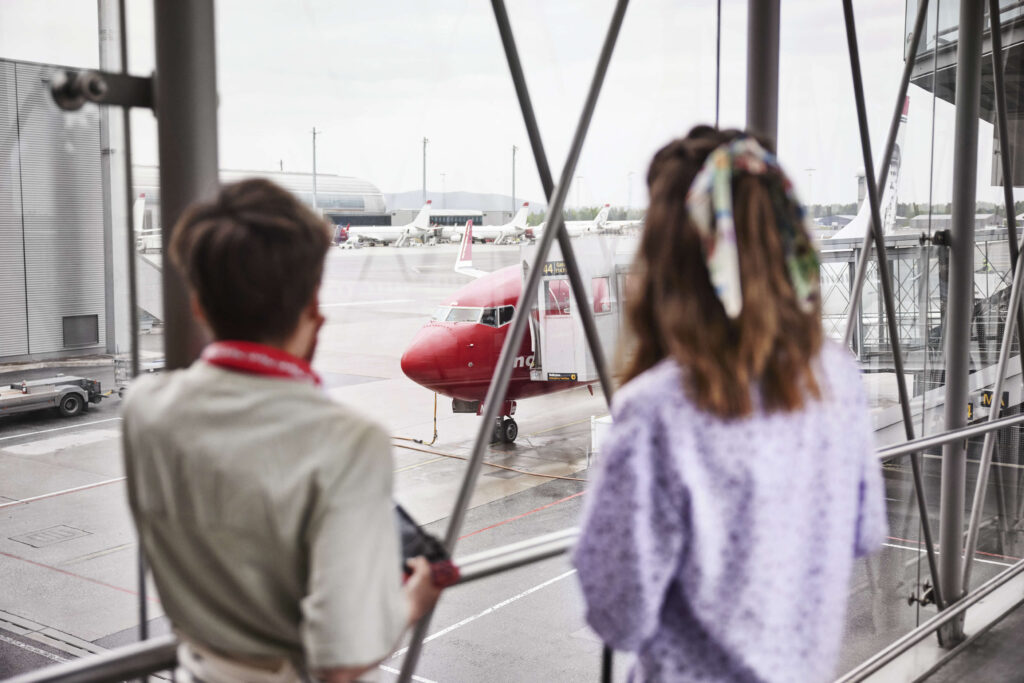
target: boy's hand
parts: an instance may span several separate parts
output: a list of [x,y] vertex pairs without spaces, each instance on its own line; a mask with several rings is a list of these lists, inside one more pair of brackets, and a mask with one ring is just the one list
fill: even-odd
[[433,583],[430,564],[423,555],[407,560],[407,565],[411,571],[405,584],[404,588],[409,606],[409,621],[410,625],[416,622],[434,607],[442,590]]

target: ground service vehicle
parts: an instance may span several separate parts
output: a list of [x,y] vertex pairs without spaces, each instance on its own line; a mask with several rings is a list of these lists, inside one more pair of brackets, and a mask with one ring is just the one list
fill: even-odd
[[53,377],[15,383],[0,388],[0,416],[43,409],[57,408],[64,417],[72,417],[87,411],[90,403],[98,404],[103,398],[100,381],[86,378],[61,375]]

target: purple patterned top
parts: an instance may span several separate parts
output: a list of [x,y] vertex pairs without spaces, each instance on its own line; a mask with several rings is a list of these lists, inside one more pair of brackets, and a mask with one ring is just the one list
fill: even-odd
[[824,681],[833,678],[843,625],[852,560],[878,548],[888,533],[880,466],[873,453],[870,418],[857,367],[846,350],[827,342],[819,359],[818,379],[824,397],[796,412],[756,412],[747,418],[724,420],[699,411],[685,394],[679,365],[667,359],[622,387],[612,405],[614,425],[602,449],[600,472],[588,495],[581,538],[573,556],[586,602],[588,623],[611,647],[638,653],[634,678],[645,681]]

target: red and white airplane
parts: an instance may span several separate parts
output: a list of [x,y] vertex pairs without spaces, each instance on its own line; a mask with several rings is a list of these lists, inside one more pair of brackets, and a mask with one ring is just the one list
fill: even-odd
[[[405,375],[415,382],[435,392],[453,398],[453,412],[480,414],[503,345],[516,309],[522,286],[522,272],[519,265],[512,265],[490,273],[474,269],[472,265],[472,224],[470,220],[463,234],[455,271],[477,279],[455,292],[436,312],[433,318],[418,331],[401,358],[401,366]],[[518,434],[518,427],[513,417],[518,400],[580,386],[576,381],[535,381],[530,378],[535,356],[531,330],[524,337],[516,355],[508,390],[496,423],[494,435],[496,441],[513,442]],[[570,295],[567,287],[554,295],[567,299]]]

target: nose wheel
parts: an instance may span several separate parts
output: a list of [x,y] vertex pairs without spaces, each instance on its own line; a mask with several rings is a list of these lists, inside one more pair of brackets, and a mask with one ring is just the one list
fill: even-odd
[[510,417],[503,417],[497,419],[495,424],[493,438],[493,443],[511,443],[515,441],[518,435],[518,426],[515,420]]

